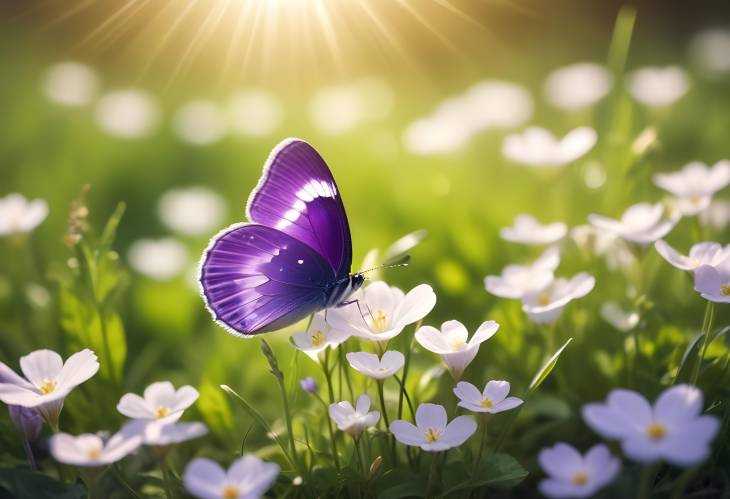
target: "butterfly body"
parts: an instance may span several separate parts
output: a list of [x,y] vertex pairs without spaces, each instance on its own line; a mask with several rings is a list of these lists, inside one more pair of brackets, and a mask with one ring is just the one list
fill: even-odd
[[246,213],[250,223],[234,224],[214,237],[203,256],[200,272],[200,283],[205,302],[215,319],[231,333],[246,336],[277,330],[294,323],[317,311],[343,303],[363,282],[362,274],[350,274],[352,254],[349,226],[338,188],[326,163],[310,145],[298,139],[288,139],[275,148],[266,163],[260,181],[249,197]]

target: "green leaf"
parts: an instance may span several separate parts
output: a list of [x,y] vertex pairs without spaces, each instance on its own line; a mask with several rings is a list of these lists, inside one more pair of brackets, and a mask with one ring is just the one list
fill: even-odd
[[0,496],[4,496],[3,490],[8,492],[11,497],[18,499],[84,499],[87,495],[85,488],[80,484],[70,484],[59,481],[45,474],[22,468],[1,468],[0,473]]
[[529,390],[532,391],[536,390],[543,382],[554,368],[560,355],[572,340],[570,337],[548,360],[536,374],[529,386]]
[[125,211],[126,207],[125,203],[120,202],[117,206],[105,225],[100,239],[99,252],[104,253],[110,250],[115,239],[117,230]]
[[199,398],[197,403],[197,407],[201,414],[206,424],[211,430],[215,434],[222,436],[230,433],[234,426],[232,412],[229,404],[222,392],[218,390],[216,386],[207,381],[203,381],[199,387]]
[[449,497],[456,492],[483,487],[508,488],[514,487],[522,481],[528,474],[527,470],[512,456],[504,453],[497,453],[488,456],[474,475],[475,479],[465,481],[457,485],[452,487],[443,493],[441,497]]

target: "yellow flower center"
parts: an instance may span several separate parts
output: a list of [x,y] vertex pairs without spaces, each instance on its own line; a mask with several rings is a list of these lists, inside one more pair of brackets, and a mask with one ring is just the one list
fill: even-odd
[[459,339],[454,339],[450,340],[450,346],[453,352],[454,351],[459,351],[463,349],[466,345],[466,343],[463,339],[457,338]]
[[572,478],[572,483],[575,485],[582,486],[587,484],[589,479],[589,476],[583,471],[578,471],[580,472],[575,473]]
[[86,454],[88,459],[91,460],[96,460],[100,457],[102,448],[98,447],[92,447],[88,449],[87,448]]
[[161,418],[166,417],[169,413],[169,412],[168,408],[163,406],[159,406],[156,410],[155,413],[156,417]]
[[494,404],[493,403],[489,398],[485,398],[481,403],[480,405],[484,408],[488,408],[486,409],[492,408]]
[[665,426],[660,423],[654,422],[649,425],[646,430],[647,436],[652,440],[657,441],[662,439],[666,436],[667,430]]
[[317,347],[321,346],[325,341],[325,336],[322,332],[318,330],[311,337],[311,342],[312,346]]
[[724,296],[730,296],[730,283],[728,284],[724,284],[720,286],[721,294]]
[[239,492],[237,488],[233,486],[226,486],[223,490],[223,491],[222,495],[223,499],[237,499],[239,494]]
[[696,206],[699,206],[702,200],[702,197],[698,196],[695,196],[691,197],[691,203]]
[[428,443],[431,443],[439,440],[441,435],[441,431],[434,429],[429,429],[425,432],[425,436]]
[[537,299],[539,305],[543,306],[547,306],[550,302],[550,294],[547,292],[540,292]]
[[41,383],[39,387],[39,388],[43,394],[47,394],[51,393],[55,390],[57,383],[55,380],[52,380],[48,378],[44,378]]
[[386,315],[382,309],[377,309],[377,310],[372,319],[373,329],[378,332],[382,332],[385,331],[387,324],[387,320],[388,320]]

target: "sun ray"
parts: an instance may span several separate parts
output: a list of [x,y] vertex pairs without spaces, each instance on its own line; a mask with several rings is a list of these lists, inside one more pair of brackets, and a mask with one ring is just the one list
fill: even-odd
[[[49,21],[39,27],[38,32],[45,32],[75,16],[94,5],[94,0],[83,0],[70,8],[58,16],[53,18]],[[52,3],[50,1],[46,3]]]
[[78,42],[74,49],[78,49],[89,43],[111,26],[120,18],[132,8],[143,0],[129,0],[126,4],[121,7],[87,35]]
[[247,20],[253,5],[253,2],[245,2],[240,6],[233,33],[227,48],[219,80],[219,84],[221,86],[232,69],[234,56],[238,51],[240,42],[242,40],[244,29]]
[[487,30],[487,27],[476,19],[457,7],[447,0],[434,0],[437,4],[443,7],[449,11],[453,14],[465,21],[483,30]]
[[424,27],[441,41],[450,51],[456,55],[462,56],[463,54],[452,42],[432,26],[424,16],[419,13],[414,7],[409,4],[407,0],[397,0],[397,3],[406,10]]

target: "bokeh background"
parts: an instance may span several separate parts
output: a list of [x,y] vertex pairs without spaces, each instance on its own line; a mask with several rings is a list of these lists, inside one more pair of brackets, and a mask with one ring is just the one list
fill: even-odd
[[[692,159],[712,163],[730,156],[730,44],[725,30],[725,46],[708,57],[701,34],[730,27],[730,5],[726,2],[636,2],[637,18],[626,61],[610,51],[620,2],[462,0],[325,0],[73,1],[2,2],[0,9],[0,195],[15,192],[49,201],[50,214],[22,250],[3,240],[0,257],[0,360],[14,366],[19,355],[40,347],[65,350],[68,342],[60,325],[57,276],[65,274],[71,253],[64,244],[69,206],[86,184],[90,224],[100,228],[121,201],[127,206],[114,247],[129,272],[119,305],[127,347],[122,391],[137,390],[162,378],[198,386],[202,395],[197,411],[213,432],[202,445],[224,456],[237,448],[250,422],[216,387],[225,382],[245,394],[274,420],[279,410],[257,341],[235,339],[213,324],[196,291],[196,263],[210,236],[228,224],[242,220],[245,203],[270,149],[287,136],[309,140],[330,164],[343,195],[352,230],[356,267],[372,247],[383,250],[405,233],[425,228],[429,236],[413,250],[410,267],[385,271],[384,278],[405,289],[426,281],[435,288],[439,300],[427,323],[457,318],[473,329],[486,317],[502,322],[502,330],[482,351],[468,373],[477,381],[485,377],[511,380],[517,392],[525,388],[542,361],[545,341],[514,304],[485,293],[483,278],[509,263],[529,260],[539,253],[501,240],[497,232],[520,213],[534,213],[542,222],[564,221],[571,226],[583,224],[591,211],[617,217],[629,204],[663,198],[650,179],[654,172],[676,170]],[[599,260],[583,255],[569,239],[559,275],[588,271],[597,276],[597,288],[561,321],[558,336],[577,338],[560,366],[561,374],[520,418],[510,450],[532,471],[536,449],[561,435],[582,446],[596,440],[579,422],[577,408],[623,382],[621,353],[624,337],[597,315],[602,302],[625,298],[626,279]],[[651,255],[653,314],[643,382],[648,396],[659,391],[659,378],[678,361],[683,348],[701,325],[703,305],[687,277]],[[536,170],[510,163],[499,153],[503,136],[533,123],[561,135],[580,125],[593,126],[599,133],[599,145],[585,157],[561,170]],[[575,112],[556,108],[545,97],[544,80],[554,69],[585,60],[608,65],[616,81],[608,95],[592,108]],[[690,90],[669,109],[651,110],[627,94],[622,73],[645,66],[679,65],[686,71]],[[515,95],[488,101],[499,117],[477,129],[465,126],[472,118],[462,107],[445,122],[423,130],[417,125],[480,82],[497,80],[514,84]],[[70,400],[64,428],[94,430],[102,413],[111,429],[121,420],[112,408]],[[648,126],[656,128],[658,140],[625,174],[622,154]],[[670,239],[683,251],[698,237],[692,222],[682,222]],[[285,332],[268,336],[286,366],[293,352]],[[421,398],[448,393],[448,382],[422,378]],[[20,456],[19,445],[4,431],[0,441],[5,456]],[[423,353],[416,358],[419,373],[430,377],[434,359]],[[705,236],[727,243],[727,228],[705,228]],[[318,372],[309,360],[301,358],[296,376]],[[309,400],[294,402],[303,411]],[[531,477],[524,490],[535,489]]]

